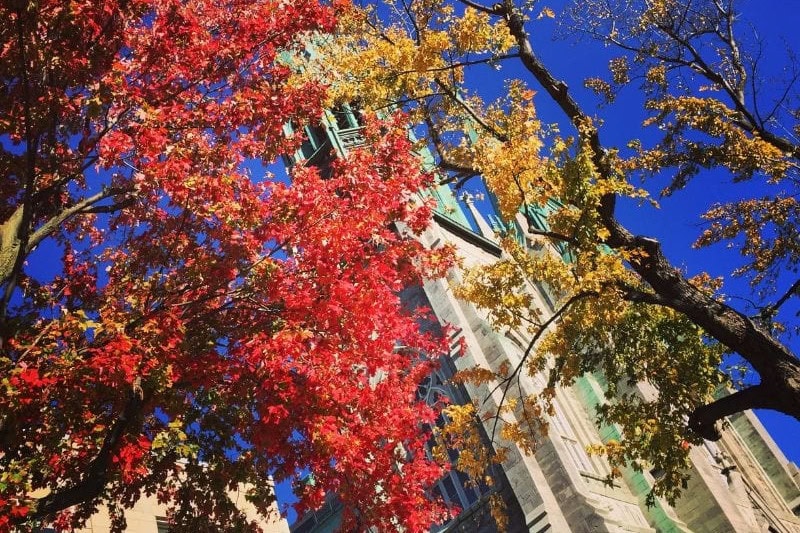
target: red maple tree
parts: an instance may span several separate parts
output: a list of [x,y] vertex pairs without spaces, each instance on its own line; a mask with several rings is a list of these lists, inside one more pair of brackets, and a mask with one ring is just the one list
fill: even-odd
[[424,458],[422,424],[433,422],[434,411],[415,400],[415,387],[443,346],[439,340],[419,331],[420,312],[402,308],[398,290],[448,266],[448,256],[427,252],[392,228],[424,229],[429,213],[423,204],[408,201],[424,184],[402,128],[372,127],[367,133],[372,147],[334,164],[331,178],[322,180],[314,169],[297,170],[291,187],[251,172],[253,159],[268,163],[297,147],[300,139],[285,139],[281,127],[290,120],[300,124],[319,116],[323,85],[288,86],[289,68],[278,60],[280,52],[299,47],[302,35],[331,29],[336,7],[309,0],[79,0],[8,0],[0,8],[0,168],[0,342],[0,531],[47,522],[67,529],[83,523],[102,502],[109,505],[116,529],[125,528],[120,510],[148,492],[169,503],[175,527],[210,529],[246,524],[225,493],[245,483],[258,510],[267,513],[273,500],[270,477],[280,481],[310,471],[316,484],[298,485],[298,512],[320,505],[325,492],[333,490],[349,505],[348,523],[423,530],[443,516],[442,506],[424,496],[442,469]]

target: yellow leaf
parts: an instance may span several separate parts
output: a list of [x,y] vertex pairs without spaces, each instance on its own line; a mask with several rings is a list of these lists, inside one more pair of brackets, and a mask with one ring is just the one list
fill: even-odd
[[537,15],[537,19],[548,18],[552,19],[555,18],[555,14],[553,10],[552,9],[548,7],[544,7],[540,12],[538,16]]

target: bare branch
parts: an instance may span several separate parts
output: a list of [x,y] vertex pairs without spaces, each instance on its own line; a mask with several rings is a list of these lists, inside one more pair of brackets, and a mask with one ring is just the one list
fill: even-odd
[[520,54],[506,54],[498,56],[493,56],[480,59],[465,61],[450,63],[446,66],[434,68],[429,68],[421,71],[415,70],[410,70],[402,71],[395,73],[398,75],[413,74],[421,72],[433,72],[450,71],[455,69],[483,64],[487,64],[510,59],[518,58]]
[[540,230],[529,226],[526,231],[530,234],[535,235],[546,237],[554,240],[568,243],[572,244],[576,244],[576,240],[572,237],[561,234],[560,233],[546,230]]
[[771,392],[763,385],[756,385],[730,394],[698,408],[690,415],[688,425],[691,430],[706,440],[717,441],[722,437],[715,423],[726,417],[742,411],[758,408],[775,408],[778,404],[771,399]]
[[503,379],[487,394],[482,403],[485,405],[497,390],[503,386],[503,392],[500,401],[497,406],[497,414],[492,429],[490,442],[494,441],[499,418],[499,413],[514,379],[519,379],[519,375],[525,363],[532,353],[535,346],[546,331],[568,311],[571,306],[577,302],[588,297],[597,296],[596,292],[581,292],[572,296],[541,325],[530,341],[520,360],[515,367],[511,374]]
[[441,80],[437,78],[434,79],[436,83],[448,97],[465,110],[470,115],[471,119],[483,129],[492,135],[501,142],[507,142],[507,136],[497,130],[483,119],[456,91]]
[[759,317],[763,319],[771,319],[787,301],[793,296],[800,295],[800,279],[797,279],[790,287],[775,303],[767,306],[759,313]]

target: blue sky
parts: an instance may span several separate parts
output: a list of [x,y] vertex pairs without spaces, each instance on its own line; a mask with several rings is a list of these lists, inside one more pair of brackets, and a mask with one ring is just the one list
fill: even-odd
[[[741,261],[736,252],[719,247],[702,250],[693,249],[691,245],[700,233],[699,216],[711,203],[733,199],[743,194],[759,192],[756,185],[730,186],[730,178],[721,172],[702,174],[686,189],[667,199],[661,199],[661,209],[624,204],[620,205],[620,217],[634,232],[655,236],[661,240],[668,256],[676,264],[684,267],[691,274],[706,270],[713,275],[726,275]],[[786,56],[785,47],[800,53],[800,0],[746,0],[741,3],[745,15],[740,27],[765,39],[764,70],[779,68]],[[577,43],[567,40],[553,41],[551,33],[556,23],[545,19],[535,24],[534,43],[545,62],[556,76],[566,80],[588,106],[594,101],[581,87],[583,78],[606,73],[609,50],[595,43]],[[643,115],[635,91],[624,92],[616,104],[603,111],[607,118],[602,134],[608,145],[625,142],[630,136],[630,132],[639,128]],[[759,416],[790,460],[800,464],[800,422],[787,416],[772,412],[760,412]],[[502,86],[502,80],[516,75],[524,78],[526,74],[516,69],[509,63],[497,71],[488,68],[475,70],[476,80],[490,91]],[[60,253],[54,245],[46,242],[31,258],[31,262],[42,265],[42,276],[51,276],[54,265],[48,263],[48,258],[59,257]],[[542,93],[535,99],[543,121],[559,121],[563,118]],[[739,279],[726,282],[725,293],[750,296],[750,288]],[[550,5],[557,13],[559,1],[549,2],[541,0],[539,6]],[[655,181],[646,185],[656,191],[664,186],[664,182]],[[790,343],[796,353],[800,352],[800,341],[795,339]],[[280,176],[280,164],[270,167]],[[278,495],[287,499],[285,486]],[[750,31],[747,20],[754,24]]]
[[[760,193],[757,183],[731,185],[730,176],[722,172],[708,172],[700,175],[685,189],[668,198],[660,199],[661,208],[641,207],[629,203],[620,205],[619,216],[632,231],[660,238],[668,258],[692,274],[705,270],[714,276],[726,276],[723,293],[749,298],[753,293],[747,283],[740,279],[732,279],[727,276],[742,261],[737,252],[720,246],[699,250],[691,247],[701,230],[699,215],[713,203],[729,201],[746,195]],[[745,0],[738,3],[742,14],[737,26],[748,39],[761,39],[764,44],[762,59],[763,72],[775,75],[786,65],[787,49],[800,54],[800,3],[795,0],[773,0],[769,1]],[[581,88],[583,78],[606,73],[611,50],[596,43],[554,40],[549,30],[555,29],[555,22],[537,23],[532,38],[537,51],[556,76],[565,80],[587,106],[593,101]],[[612,106],[600,112],[606,121],[601,131],[606,145],[623,144],[631,137],[641,136],[637,131],[644,115],[635,88],[628,88]],[[800,465],[800,421],[773,411],[762,411],[757,414],[789,459]],[[535,99],[543,121],[562,119],[558,112],[549,106],[543,94]],[[654,180],[643,185],[655,194],[666,185],[666,180]],[[789,342],[795,353],[800,352],[800,341],[796,338]],[[796,297],[790,315],[800,311]],[[556,3],[540,2],[539,6],[550,5],[558,12]],[[501,71],[497,76],[508,77],[513,71]],[[734,298],[729,303],[741,308]]]
[[[691,275],[703,272],[726,278],[722,292],[728,296],[728,303],[747,313],[745,299],[754,298],[753,290],[743,278],[730,278],[730,273],[743,262],[739,252],[722,245],[701,249],[691,247],[703,229],[701,216],[711,205],[759,195],[763,190],[758,181],[733,184],[728,173],[722,171],[702,172],[684,189],[670,197],[660,198],[658,192],[669,183],[666,176],[634,184],[647,188],[660,204],[659,208],[626,201],[618,202],[618,217],[634,233],[659,238],[670,261]],[[529,22],[528,28],[535,51],[555,76],[565,82],[588,114],[597,113],[604,121],[600,135],[606,147],[624,147],[631,138],[640,138],[647,147],[648,132],[640,126],[646,115],[642,107],[642,97],[635,82],[623,90],[613,105],[596,108],[599,100],[583,87],[583,80],[594,76],[608,78],[608,60],[615,56],[615,50],[585,39],[570,38],[558,25],[565,0],[539,0],[534,13],[546,6],[552,7],[556,14],[555,20],[545,18]],[[784,85],[779,83],[790,53],[800,54],[800,2],[796,0],[741,0],[737,2],[741,16],[736,23],[744,51],[754,42],[761,41],[762,48],[760,64],[766,97],[770,92],[783,91]],[[517,60],[511,59],[496,70],[485,66],[473,67],[467,75],[467,84],[488,99],[497,97],[504,89],[505,81],[514,77],[530,82],[530,74],[522,68]],[[759,416],[790,461],[800,464],[800,422],[791,417],[772,411],[758,411]],[[529,85],[540,93],[533,99],[543,123],[564,122],[564,115],[534,82]],[[800,298],[796,297],[784,306],[784,317],[800,317]],[[466,191],[479,192],[483,189],[477,182],[467,182]],[[800,353],[800,339],[795,338],[788,341],[795,353]],[[781,285],[786,289],[794,280],[788,275]],[[490,209],[488,201],[478,203],[484,211]]]
[[[634,232],[658,238],[662,243],[667,256],[690,275],[705,271],[712,275],[726,277],[723,293],[747,298],[752,296],[752,290],[743,279],[730,279],[729,274],[742,261],[737,251],[720,246],[696,250],[691,246],[702,230],[700,216],[713,203],[730,201],[749,195],[759,195],[760,189],[756,182],[732,186],[730,176],[720,171],[701,174],[683,190],[668,198],[659,198],[660,209],[621,201],[618,214],[621,220]],[[582,87],[585,77],[608,75],[608,62],[614,51],[597,43],[553,38],[557,22],[545,19],[529,24],[535,49],[555,76],[565,81],[590,114],[598,100]],[[764,47],[762,66],[765,72],[777,73],[784,65],[788,49],[800,53],[800,37],[796,30],[800,25],[800,2],[796,0],[774,0],[770,1],[744,0],[738,4],[743,13],[738,25],[749,40],[762,39]],[[599,114],[606,120],[600,134],[607,147],[623,146],[633,137],[647,139],[647,133],[640,127],[645,116],[640,95],[633,85],[620,94],[614,105],[600,109]],[[800,422],[790,417],[770,411],[762,411],[757,414],[791,462],[800,463]],[[530,75],[511,59],[498,70],[487,67],[475,67],[468,75],[468,84],[487,97],[497,96],[503,89],[504,80],[515,77],[528,80]],[[534,100],[542,122],[563,122],[564,117],[542,91]],[[668,182],[666,178],[641,183],[657,197],[659,192]],[[549,5],[557,14],[564,0],[539,0],[537,10]],[[483,188],[475,182],[465,185],[467,191],[478,192]],[[790,342],[796,353],[800,352],[800,342],[796,339]],[[741,301],[731,297],[729,303],[743,309]],[[280,487],[279,496],[286,501],[286,487]],[[483,210],[488,210],[488,201],[479,202]],[[792,313],[800,309],[796,301]]]

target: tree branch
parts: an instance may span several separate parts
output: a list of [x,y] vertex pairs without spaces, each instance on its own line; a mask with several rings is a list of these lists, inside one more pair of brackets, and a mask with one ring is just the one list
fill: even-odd
[[49,494],[36,502],[34,511],[25,517],[25,521],[45,519],[60,511],[83,502],[90,502],[101,494],[109,480],[108,470],[114,453],[132,420],[139,414],[144,404],[144,396],[135,383],[123,411],[107,434],[97,455],[90,463],[83,478],[74,485]]
[[413,70],[409,70],[397,72],[394,76],[398,76],[408,74],[417,74],[420,72],[440,72],[449,71],[460,68],[482,64],[486,64],[509,59],[518,58],[519,54],[507,54],[499,56],[495,56],[474,60],[465,61],[454,63],[450,63],[442,67],[424,69],[424,71]]
[[642,303],[656,305],[668,305],[658,294],[641,290],[624,284],[619,286],[622,291],[622,297],[627,301],[634,303]]
[[507,136],[500,132],[488,123],[465,101],[459,96],[455,90],[436,77],[434,80],[444,93],[465,110],[476,123],[483,129],[489,133],[501,142],[507,142]]
[[[610,234],[605,244],[614,249],[640,249],[647,255],[629,265],[658,295],[659,303],[682,313],[714,338],[746,359],[760,375],[762,384],[769,384],[769,394],[777,398],[773,405],[780,406],[779,410],[800,419],[800,362],[792,352],[746,316],[695,287],[667,259],[658,241],[631,233],[615,218],[616,195],[608,193],[602,197],[597,208],[600,219]],[[615,174],[603,155],[604,151],[597,130],[569,92],[566,84],[556,79],[534,53],[524,25],[524,19],[511,0],[503,0],[502,13],[518,46],[522,63],[567,116],[591,150],[591,159],[601,179],[614,179]],[[766,132],[758,132],[762,137],[786,152],[797,153],[797,147]],[[768,389],[754,389],[753,394]],[[646,293],[640,293],[642,299]]]
[[770,400],[770,393],[764,385],[756,385],[733,393],[718,399],[709,404],[696,408],[689,418],[688,427],[698,435],[707,440],[716,441],[720,439],[721,435],[716,423],[726,417],[746,410],[758,408],[775,408],[775,402]]
[[72,206],[63,210],[40,226],[31,236],[25,253],[28,253],[45,238],[51,234],[62,224],[74,216],[90,212],[94,204],[104,199],[119,193],[119,189],[109,188],[105,188],[97,193],[81,200]]
[[492,15],[501,15],[502,13],[497,4],[491,7],[485,6],[471,0],[458,0],[463,4],[467,6],[482,12]]
[[797,279],[791,286],[775,303],[767,306],[759,314],[759,318],[766,319],[773,317],[784,304],[794,295],[800,295],[800,279]]
[[[6,284],[0,305],[0,346],[2,346],[5,334],[8,304],[13,294],[19,276],[23,268],[26,255],[23,251],[27,248],[30,235],[30,229],[34,216],[34,204],[33,200],[36,177],[36,166],[39,138],[33,133],[32,120],[31,90],[27,67],[26,46],[25,37],[27,33],[25,26],[24,17],[26,13],[26,4],[20,3],[16,11],[17,19],[17,27],[18,67],[22,92],[23,115],[26,156],[23,198],[17,210],[21,210],[15,225],[15,235],[12,239],[19,243],[13,263],[7,274],[0,278]],[[12,217],[17,216],[16,211]],[[6,253],[2,253],[5,259]],[[4,246],[6,240],[4,235]]]
[[568,243],[572,244],[576,244],[576,240],[570,236],[564,235],[560,233],[551,231],[541,230],[531,227],[531,224],[529,222],[526,232],[533,235],[546,237],[550,239]]
[[487,395],[484,399],[483,404],[486,404],[495,392],[502,386],[504,391],[498,404],[491,434],[490,442],[494,442],[497,427],[500,417],[500,411],[514,379],[521,371],[525,363],[532,353],[535,346],[541,337],[548,329],[553,324],[560,319],[563,314],[567,312],[572,305],[580,300],[592,296],[597,296],[596,292],[581,292],[572,296],[541,325],[530,341],[523,355],[511,374],[499,382]]

